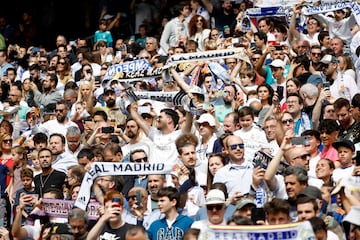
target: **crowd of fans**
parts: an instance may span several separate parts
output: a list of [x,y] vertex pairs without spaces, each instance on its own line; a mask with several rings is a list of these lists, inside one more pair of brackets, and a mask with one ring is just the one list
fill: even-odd
[[[8,28],[2,28],[0,42],[0,74],[1,79],[0,98],[0,213],[1,239],[168,239],[215,239],[210,226],[241,225],[273,225],[309,221],[317,239],[360,239],[360,112],[359,27],[353,9],[347,8],[304,16],[304,9],[313,5],[294,5],[286,16],[271,16],[253,17],[246,13],[252,2],[196,0],[178,2],[172,9],[173,16],[163,20],[162,34],[150,36],[148,31],[155,9],[152,1],[133,1],[131,7],[136,16],[136,36],[122,37],[111,32],[121,18],[103,11],[92,40],[80,38],[70,43],[63,34],[56,37],[56,49],[51,51],[40,46],[27,46],[10,40]],[[97,177],[91,187],[90,202],[98,202],[97,219],[90,218],[87,212],[75,206],[67,212],[67,218],[51,217],[44,210],[50,199],[76,202],[85,175],[101,162],[140,164],[164,163],[172,166],[172,171],[161,174],[125,175],[121,171]],[[139,78],[124,77],[128,71],[136,72],[144,69],[128,69],[129,64],[145,67],[147,72],[160,73]],[[220,54],[234,48],[237,54],[215,59],[203,53],[214,52]],[[175,62],[180,57],[196,56],[199,61]]]

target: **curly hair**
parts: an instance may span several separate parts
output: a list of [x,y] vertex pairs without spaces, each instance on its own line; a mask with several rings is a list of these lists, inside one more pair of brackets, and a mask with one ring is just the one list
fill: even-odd
[[203,16],[196,14],[191,19],[188,24],[189,34],[189,36],[194,36],[196,34],[197,30],[197,19],[200,18],[202,19],[203,27],[203,29],[209,29],[210,27],[209,23]]

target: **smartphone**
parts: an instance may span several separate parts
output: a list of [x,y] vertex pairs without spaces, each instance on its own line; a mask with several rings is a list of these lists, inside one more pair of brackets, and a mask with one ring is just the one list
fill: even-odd
[[139,106],[138,109],[138,111],[140,114],[145,113],[150,113],[150,106]]
[[251,219],[254,225],[255,224],[256,226],[256,222],[260,220],[263,221],[265,221],[265,212],[264,208],[253,208],[251,211]]
[[277,45],[276,44],[275,49],[279,51],[279,50],[283,50],[283,46],[279,45]]
[[235,44],[242,43],[242,38],[238,37],[240,38],[232,38],[232,44]]
[[138,190],[136,192],[137,206],[140,207],[141,205],[142,199],[141,192],[142,191]]
[[325,89],[329,89],[330,87],[330,83],[328,82],[323,82],[323,88]]
[[32,198],[31,203],[34,204],[38,201],[39,197],[39,195],[37,194],[28,194],[32,196]]
[[102,127],[101,130],[102,133],[114,133],[114,127],[110,126],[106,127]]
[[291,139],[291,141],[292,145],[309,145],[309,136],[301,136],[299,137],[295,137]]
[[[112,200],[113,203],[117,203],[112,206],[116,207],[120,207],[120,198],[118,197],[113,197]],[[116,215],[118,215],[117,213]]]
[[281,101],[283,98],[284,90],[284,86],[277,86],[277,92],[279,101]]
[[256,46],[255,42],[251,42],[250,44],[250,48],[256,48]]

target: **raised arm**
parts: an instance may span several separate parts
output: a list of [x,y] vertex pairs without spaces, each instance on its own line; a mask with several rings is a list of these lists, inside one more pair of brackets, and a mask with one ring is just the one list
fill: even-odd
[[147,124],[147,123],[141,116],[138,112],[138,110],[137,112],[138,106],[136,102],[134,102],[130,104],[129,108],[129,112],[131,116],[136,122],[144,132],[147,135],[145,136],[149,136],[150,130],[151,127]]

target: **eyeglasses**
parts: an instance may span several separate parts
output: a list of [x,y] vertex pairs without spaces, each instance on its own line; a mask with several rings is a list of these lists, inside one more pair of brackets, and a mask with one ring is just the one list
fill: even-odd
[[295,121],[292,119],[284,119],[283,121],[282,119],[282,124],[287,124],[292,123]]
[[13,142],[13,140],[11,139],[4,139],[3,142],[4,143],[8,144]]
[[319,24],[315,21],[312,21],[310,22],[309,20],[308,25],[316,25]]
[[55,112],[59,112],[61,113],[65,110],[63,109],[55,109]]
[[241,150],[242,149],[244,148],[244,144],[242,143],[238,144],[233,144],[229,146],[231,150],[236,150],[238,146]]
[[142,157],[144,158],[134,159],[133,158],[133,162],[139,162],[139,163],[143,161],[146,162],[148,161],[148,157]]
[[58,62],[58,64],[63,65],[67,64],[64,62]]
[[205,127],[209,127],[211,125],[207,122],[202,122],[204,123],[198,123],[198,126],[201,127],[201,126]]
[[311,54],[314,56],[321,56],[321,53],[317,53],[313,52]]
[[307,160],[308,157],[310,157],[310,154],[305,154],[298,156],[292,159],[294,160],[300,158],[303,160]]
[[329,66],[329,64],[322,64],[321,66],[322,70],[324,68],[328,68]]
[[214,210],[212,209],[216,209],[218,211],[222,209],[223,209],[223,205],[208,205],[206,206],[207,210],[212,211]]

